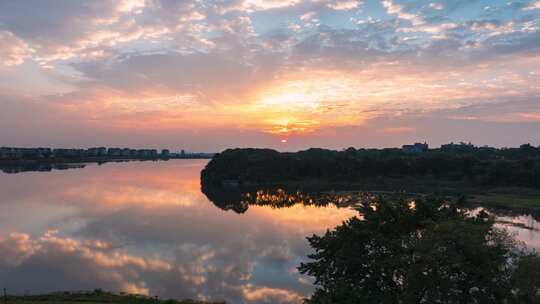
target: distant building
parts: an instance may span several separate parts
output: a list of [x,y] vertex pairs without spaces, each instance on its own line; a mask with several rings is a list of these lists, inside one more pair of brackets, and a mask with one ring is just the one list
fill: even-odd
[[95,148],[90,148],[86,151],[86,155],[90,157],[102,157],[107,156],[107,148],[103,147],[93,147]]
[[156,149],[142,149],[118,148],[93,147],[88,149],[42,148],[28,148],[6,147],[0,147],[0,159],[8,160],[13,159],[35,159],[52,158],[63,159],[82,160],[85,158],[110,158],[133,159],[157,159],[162,158],[166,159],[177,158],[210,158],[214,155],[210,153],[187,153],[183,150],[179,153],[173,153],[166,149],[159,151]]
[[6,147],[2,147],[0,150],[0,158],[45,158],[51,156],[52,152],[50,148],[26,148]]
[[128,148],[123,148],[121,152],[122,157],[129,158],[131,155],[131,150]]
[[122,155],[122,149],[118,148],[108,148],[107,152],[107,156],[112,157],[121,157]]
[[53,157],[64,158],[76,158],[85,157],[86,155],[86,150],[82,149],[54,149],[51,153],[55,156]]
[[423,153],[428,151],[429,149],[429,147],[427,143],[425,142],[423,143],[416,143],[412,145],[403,145],[401,150],[407,153]]

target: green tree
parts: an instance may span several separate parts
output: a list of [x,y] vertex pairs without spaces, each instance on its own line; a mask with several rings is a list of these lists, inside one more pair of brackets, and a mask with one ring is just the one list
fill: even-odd
[[513,291],[515,296],[514,303],[540,303],[540,292],[539,288],[540,284],[540,257],[534,254],[530,254],[522,257],[512,277],[512,281]]
[[[504,230],[495,229],[493,219],[483,212],[472,217],[454,204],[441,199],[427,198],[413,201],[404,200],[377,200],[364,204],[360,209],[361,217],[355,217],[322,236],[313,236],[307,239],[316,252],[309,256],[312,261],[300,265],[299,272],[316,277],[317,290],[306,303],[505,303],[516,299],[515,291],[520,290],[524,298],[530,299],[539,289],[538,281],[528,283],[525,277],[532,271],[540,274],[540,263],[525,256],[516,243]],[[529,261],[526,268],[521,267],[520,261]]]

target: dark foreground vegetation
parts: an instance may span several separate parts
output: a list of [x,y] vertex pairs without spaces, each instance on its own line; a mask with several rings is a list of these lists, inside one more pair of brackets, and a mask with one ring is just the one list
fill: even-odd
[[315,277],[318,289],[306,303],[393,303],[540,303],[540,257],[533,252],[528,252],[505,231],[494,227],[494,221],[485,211],[475,215],[467,213],[458,202],[454,202],[433,198],[424,198],[415,200],[374,200],[361,204],[359,211],[361,216],[353,218],[322,236],[313,236],[308,239],[315,252],[308,257],[312,260],[298,267],[301,273]]
[[13,296],[9,295],[2,298],[2,303],[17,304],[32,304],[36,303],[51,304],[96,304],[101,303],[128,304],[224,304],[224,302],[207,302],[188,300],[164,300],[154,297],[150,297],[141,295],[121,294],[116,294],[102,291],[98,289],[91,292],[60,292],[38,295]]
[[282,153],[267,149],[230,149],[216,155],[201,173],[201,180],[204,185],[263,185],[293,183],[307,184],[328,183],[326,184],[375,182],[381,178],[402,180],[406,178],[429,181],[450,182],[459,187],[485,186],[492,187],[531,187],[540,188],[540,148],[524,144],[519,148],[498,149],[486,147],[475,147],[471,145],[452,145],[442,149],[434,149],[412,153],[402,149],[356,149],[352,148],[342,151],[319,149],[311,149],[294,153]]

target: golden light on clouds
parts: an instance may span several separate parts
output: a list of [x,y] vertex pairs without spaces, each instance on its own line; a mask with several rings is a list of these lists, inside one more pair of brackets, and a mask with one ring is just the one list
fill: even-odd
[[[519,59],[493,65],[488,69],[454,70],[425,70],[421,67],[397,63],[383,63],[361,71],[325,70],[308,70],[290,71],[277,77],[268,85],[257,90],[252,96],[252,101],[243,112],[254,121],[254,127],[272,134],[284,135],[312,133],[325,128],[362,125],[370,119],[380,116],[394,116],[407,111],[422,113],[447,109],[451,109],[483,102],[487,99],[506,96],[511,97],[521,96],[521,92],[529,92],[534,89],[524,76],[516,73],[509,75],[505,69],[510,65],[520,69],[523,64]],[[384,133],[409,133],[415,130],[407,126],[392,126],[384,129]],[[530,63],[537,64],[537,59]]]
[[[223,90],[179,90],[166,86],[142,86],[132,91],[108,89],[95,89],[62,98],[67,101],[56,104],[73,117],[79,116],[97,126],[109,127],[126,130],[171,130],[194,129],[202,130],[223,129],[265,133],[275,137],[276,142],[291,136],[307,136],[335,128],[367,125],[371,119],[382,117],[399,117],[408,113],[422,114],[484,103],[495,98],[508,97],[520,97],[522,92],[540,92],[540,87],[530,81],[536,74],[509,73],[506,69],[510,66],[517,70],[525,67],[525,62],[515,59],[502,63],[481,66],[475,69],[453,70],[426,70],[418,66],[392,62],[377,64],[361,70],[315,69],[301,68],[284,71],[264,82],[244,83],[238,86],[237,94],[226,95]],[[414,133],[417,129],[407,125],[390,125],[379,129],[386,135]],[[540,58],[526,58],[527,65],[538,65]],[[530,117],[519,116],[517,120],[538,120]]]
[[[540,93],[538,39],[540,11],[536,0],[524,0],[522,6],[490,5],[490,19],[485,19],[485,8],[466,1],[456,4],[460,11],[470,11],[465,15],[447,14],[450,7],[438,1],[422,6],[408,5],[405,0],[364,1],[344,0],[292,0],[180,1],[121,0],[97,2],[70,1],[70,6],[45,4],[40,1],[28,6],[24,1],[0,1],[0,92],[0,102],[7,116],[0,123],[14,145],[30,145],[47,137],[54,137],[67,146],[75,144],[73,138],[90,145],[103,139],[115,144],[120,133],[130,144],[145,140],[174,142],[179,134],[193,134],[185,141],[206,149],[209,142],[213,149],[259,143],[270,146],[289,136],[301,136],[303,146],[307,139],[323,138],[348,146],[351,139],[337,133],[357,129],[378,130],[388,138],[412,137],[422,132],[421,123],[430,123],[435,131],[447,126],[428,118],[440,117],[456,124],[454,117],[471,117],[470,123],[480,124],[487,121],[526,123],[537,122],[537,117],[519,113],[538,113],[537,99]],[[58,135],[76,129],[87,130],[92,137]],[[149,132],[160,132],[165,137],[143,138]],[[476,106],[476,113],[461,113]],[[24,18],[37,12],[40,18]],[[500,110],[505,102],[511,110]],[[439,13],[446,18],[431,18]]]
[[312,72],[302,71],[288,74],[277,78],[270,85],[258,90],[254,95],[253,100],[247,108],[247,114],[254,117],[258,122],[259,127],[267,133],[286,135],[311,133],[321,128],[361,124],[365,118],[356,110],[360,108],[353,103],[358,100],[357,88],[351,85],[352,79],[343,74],[332,72]]

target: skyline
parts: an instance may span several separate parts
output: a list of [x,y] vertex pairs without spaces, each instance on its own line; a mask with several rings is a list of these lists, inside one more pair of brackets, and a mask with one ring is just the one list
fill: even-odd
[[0,2],[0,146],[62,146],[66,147],[125,146],[173,148],[180,147],[193,151],[218,151],[230,147],[267,147],[282,150],[298,150],[313,146],[329,148],[364,147],[395,147],[419,141],[435,146],[454,141],[501,147],[529,143],[540,146],[540,1],[436,1],[264,0],[168,1],[164,0],[106,1],[7,1]]
[[[220,153],[224,151],[187,151],[178,146],[175,150],[154,148],[139,149],[132,147],[46,147],[10,147],[0,146],[0,157],[9,155],[9,157],[20,155],[24,157],[30,156],[47,157],[52,156],[56,153],[65,154],[73,154],[69,156],[80,154],[85,157],[88,156],[107,156],[107,154],[138,153],[177,154],[196,155],[200,154],[205,155],[209,155],[213,153]],[[349,149],[362,150],[376,150],[380,151],[387,150],[399,150],[419,153],[431,150],[451,150],[452,148],[502,150],[507,150],[529,148],[535,148],[535,146],[528,143],[513,147],[507,146],[500,148],[487,145],[480,146],[469,142],[451,142],[435,146],[430,146],[428,141],[406,144],[401,146],[380,148],[365,146],[350,146],[341,150],[344,151]],[[322,149],[317,147],[312,147],[304,150],[305,151],[312,149]],[[243,148],[233,147],[228,150],[237,150]],[[322,148],[323,150],[336,151],[335,150]]]

